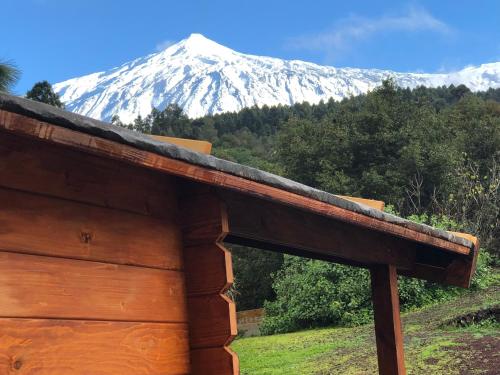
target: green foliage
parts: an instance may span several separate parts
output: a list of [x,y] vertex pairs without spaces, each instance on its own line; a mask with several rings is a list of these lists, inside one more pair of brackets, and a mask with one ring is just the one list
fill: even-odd
[[13,63],[6,61],[0,61],[0,92],[10,92],[10,90],[18,80],[20,77],[20,71]]
[[301,329],[337,324],[359,324],[370,320],[370,292],[369,275],[366,270],[314,260],[310,260],[286,255],[283,268],[273,275],[274,282],[273,287],[276,293],[276,301],[265,303],[266,315],[260,331],[266,334],[289,332]]
[[[499,251],[500,183],[500,103],[483,99],[484,94],[472,94],[465,86],[431,89],[422,87],[412,90],[395,87],[392,81],[387,81],[371,93],[332,104],[321,118],[292,116],[282,124],[278,135],[277,158],[287,176],[313,186],[333,193],[380,199],[393,206],[403,215],[420,214],[434,214],[447,216],[461,225],[464,230],[480,237],[484,246],[498,256]],[[488,97],[496,97],[497,91],[488,92]]]
[[26,93],[26,98],[36,101],[48,104],[60,108],[64,108],[64,104],[62,103],[58,94],[54,92],[52,86],[48,81],[45,80],[35,83],[31,90]]
[[245,310],[259,308],[263,306],[265,300],[274,300],[275,294],[272,285],[272,280],[271,275],[275,272],[280,269],[283,263],[283,254],[255,249],[234,245],[229,245],[232,254],[235,283],[235,292],[232,296],[236,303],[239,310]]
[[283,125],[279,138],[278,149],[279,159],[286,168],[285,172],[293,178],[322,189],[336,193],[381,199],[406,213],[426,207],[431,203],[435,187],[447,184],[448,171],[453,167],[452,161],[456,159],[456,147],[442,147],[449,138],[449,131],[443,122],[439,121],[437,110],[427,101],[413,102],[411,91],[396,88],[390,80],[372,93],[350,100],[345,100],[337,104],[336,108],[318,122],[307,119],[292,119]]

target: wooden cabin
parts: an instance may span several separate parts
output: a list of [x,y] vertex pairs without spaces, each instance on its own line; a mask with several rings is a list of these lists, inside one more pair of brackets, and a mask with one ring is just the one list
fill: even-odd
[[323,192],[277,176],[158,140],[118,127],[21,98],[0,94],[0,374],[75,375],[148,375],[189,374],[222,375],[239,373],[237,356],[227,347],[237,333],[234,303],[225,295],[233,280],[230,254],[224,247],[223,242],[240,244],[371,269],[377,344],[380,374],[405,374],[397,286],[397,273],[446,284],[467,287],[473,274],[478,250],[477,241],[472,237],[450,233],[410,222],[357,202]]

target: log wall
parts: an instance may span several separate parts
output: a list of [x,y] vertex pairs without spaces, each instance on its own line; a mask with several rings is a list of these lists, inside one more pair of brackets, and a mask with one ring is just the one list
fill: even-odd
[[151,171],[0,132],[0,373],[59,375],[190,374],[189,329],[183,256],[182,233],[178,224],[175,180]]

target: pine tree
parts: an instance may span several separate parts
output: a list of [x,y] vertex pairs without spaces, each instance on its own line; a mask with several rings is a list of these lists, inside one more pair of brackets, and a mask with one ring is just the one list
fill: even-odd
[[60,108],[64,108],[64,104],[62,103],[58,94],[54,92],[51,85],[48,81],[44,80],[45,81],[36,82],[32,89],[27,92],[26,97],[33,100],[48,104]]

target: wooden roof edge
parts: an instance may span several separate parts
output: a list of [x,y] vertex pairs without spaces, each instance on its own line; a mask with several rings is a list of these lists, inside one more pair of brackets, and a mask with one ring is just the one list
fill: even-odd
[[479,240],[477,237],[467,233],[459,232],[449,231],[447,232],[457,237],[463,238],[466,239],[471,242],[474,246],[474,248],[478,249],[479,245]]
[[[366,225],[365,221],[368,220],[370,228],[463,254],[467,254],[474,245],[469,239],[425,225],[415,223],[350,200],[330,194],[270,173],[185,149],[175,145],[153,140],[147,136],[126,129],[62,110],[51,106],[25,99],[0,93],[0,126],[8,130],[66,145],[93,153],[124,160],[128,157],[135,160],[127,160],[146,167],[159,169],[160,162],[149,160],[154,157],[164,157],[181,164],[196,165],[204,170],[192,171],[187,176],[180,166],[178,170],[170,169],[170,173],[268,198],[280,200],[284,203],[289,204],[359,225]],[[130,156],[124,150],[110,150],[119,145],[143,151],[152,155],[142,155],[143,160],[137,155]],[[20,116],[32,123],[28,127],[16,115]],[[91,136],[95,141],[90,141]]]

